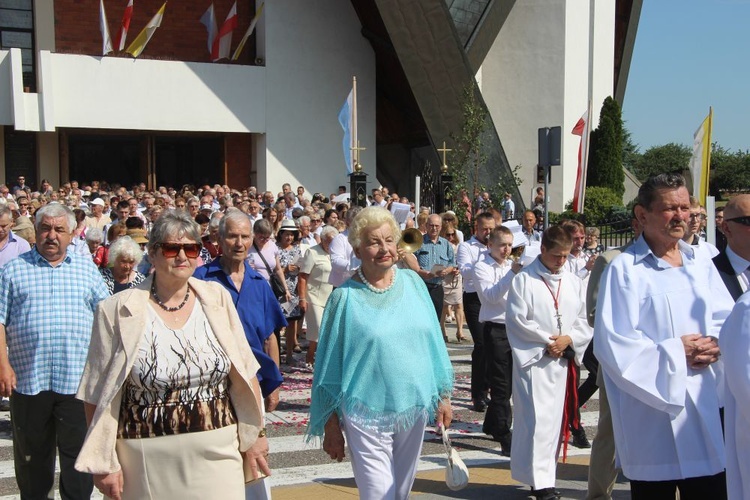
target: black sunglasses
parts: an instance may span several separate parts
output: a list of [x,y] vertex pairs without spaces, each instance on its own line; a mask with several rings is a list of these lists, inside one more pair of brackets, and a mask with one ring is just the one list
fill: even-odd
[[727,219],[723,219],[727,222],[735,222],[742,225],[746,226],[750,226],[750,216],[741,216],[732,218]]
[[162,254],[165,258],[175,258],[180,252],[180,250],[184,251],[186,257],[193,260],[199,256],[202,245],[197,243],[178,244],[176,243],[157,243],[154,248],[161,248]]

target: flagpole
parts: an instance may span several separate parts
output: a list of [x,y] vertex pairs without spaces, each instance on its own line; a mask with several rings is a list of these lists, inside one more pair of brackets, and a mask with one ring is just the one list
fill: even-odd
[[[358,118],[357,111],[357,87],[356,76],[353,76],[352,91],[352,114],[351,118],[352,128],[352,148],[356,148],[359,146],[358,137],[358,131],[357,122]],[[359,152],[358,150],[355,150],[355,158],[352,159],[354,164],[360,163]]]
[[708,136],[708,140],[706,142],[706,166],[704,175],[705,185],[705,191],[702,193],[703,197],[702,204],[706,205],[705,204],[709,191],[710,172],[711,156],[711,147],[712,125],[713,118],[712,117],[712,108],[710,105],[709,109],[708,124],[708,128],[707,132]]
[[592,124],[591,117],[592,119],[592,100],[589,98],[588,105],[588,113],[586,127],[586,137],[581,139],[585,142],[585,155],[581,158],[582,168],[582,184],[579,204],[580,212],[583,215],[584,211],[585,193],[587,177],[587,173],[589,153],[590,139]]

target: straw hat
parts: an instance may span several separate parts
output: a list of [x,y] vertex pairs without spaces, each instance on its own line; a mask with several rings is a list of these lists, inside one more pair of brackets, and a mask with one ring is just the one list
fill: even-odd
[[139,244],[145,244],[149,241],[146,235],[146,231],[143,229],[134,228],[127,230],[126,235],[132,239]]
[[299,230],[294,220],[288,219],[284,219],[282,222],[281,226],[279,228],[278,232],[285,231],[287,231],[298,232]]

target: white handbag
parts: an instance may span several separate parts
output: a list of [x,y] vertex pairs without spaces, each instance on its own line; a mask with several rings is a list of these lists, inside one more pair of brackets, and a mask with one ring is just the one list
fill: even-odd
[[452,447],[447,429],[443,428],[442,437],[443,443],[447,454],[448,462],[446,466],[445,478],[447,486],[454,491],[461,490],[467,486],[469,481],[469,472],[467,467],[456,450]]

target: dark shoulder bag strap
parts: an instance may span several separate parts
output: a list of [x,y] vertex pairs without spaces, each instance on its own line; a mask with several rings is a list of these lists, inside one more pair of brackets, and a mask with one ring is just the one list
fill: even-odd
[[253,243],[253,246],[261,258],[266,267],[269,274],[269,280],[272,275],[273,277],[273,272],[270,267],[263,255],[257,246],[257,244]]

